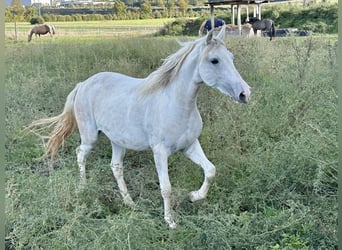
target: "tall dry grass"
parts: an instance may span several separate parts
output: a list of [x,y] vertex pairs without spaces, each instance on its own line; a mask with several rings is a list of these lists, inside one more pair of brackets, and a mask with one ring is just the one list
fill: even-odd
[[87,189],[82,192],[77,191],[79,180],[75,149],[80,141],[77,132],[66,142],[57,159],[55,172],[48,177],[47,163],[36,159],[43,154],[42,140],[33,134],[26,134],[22,132],[24,126],[36,119],[61,113],[67,95],[76,83],[99,71],[115,71],[138,77],[146,76],[160,65],[163,58],[177,50],[178,46],[174,39],[165,38],[123,39],[116,40],[78,39],[31,44],[21,43],[6,45],[6,249],[245,249],[336,249],[337,205],[337,92],[336,37],[295,38],[291,37],[270,42],[265,39],[229,39],[226,46],[234,53],[236,67],[253,89],[252,101],[247,105],[238,105],[216,91],[204,86],[199,93],[198,104],[205,125],[200,140],[208,157],[217,167],[217,176],[206,200],[195,204],[187,202],[187,193],[199,187],[202,180],[202,171],[180,154],[173,155],[169,162],[170,176],[173,189],[174,208],[179,226],[176,230],[169,230],[162,220],[163,213],[158,181],[151,152],[128,152],[125,161],[125,175],[129,189],[137,205],[133,210],[124,206],[109,166],[111,154],[110,144],[103,135],[88,161],[88,178]]

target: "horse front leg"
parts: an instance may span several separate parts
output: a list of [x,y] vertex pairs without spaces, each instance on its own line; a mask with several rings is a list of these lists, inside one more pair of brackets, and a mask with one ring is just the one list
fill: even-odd
[[176,224],[173,218],[171,208],[171,186],[168,173],[168,158],[169,154],[167,149],[165,147],[161,146],[157,146],[153,148],[154,159],[160,184],[161,195],[163,199],[164,207],[164,218],[171,229],[176,228]]
[[198,140],[196,140],[192,145],[185,150],[183,151],[184,155],[190,159],[195,163],[201,166],[204,171],[204,175],[205,175],[203,184],[202,185],[199,190],[191,192],[190,191],[189,198],[191,202],[193,202],[206,198],[209,188],[214,178],[216,172],[216,168],[215,167],[207,158],[204,153],[202,148]]
[[257,29],[253,29],[255,37],[257,34]]

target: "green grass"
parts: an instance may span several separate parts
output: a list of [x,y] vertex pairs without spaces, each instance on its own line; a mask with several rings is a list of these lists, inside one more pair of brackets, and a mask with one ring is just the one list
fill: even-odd
[[[49,24],[53,24],[57,29],[66,29],[71,28],[84,29],[98,27],[105,28],[119,26],[126,26],[124,27],[131,26],[162,26],[166,23],[171,22],[175,19],[169,18],[165,19],[158,19],[126,20],[119,20],[103,21],[71,22],[49,22]],[[29,23],[25,22],[19,22],[16,24],[19,31],[24,30],[29,30],[34,26]],[[5,31],[14,31],[14,23],[5,23]]]
[[[176,20],[169,17],[169,19],[154,19],[132,20],[123,20],[101,21],[64,22],[48,22],[49,24],[53,24],[56,29],[55,39],[61,39],[73,37],[85,37],[92,38],[94,37],[101,38],[105,36],[110,38],[127,37],[133,37],[145,35],[150,35],[155,33],[167,23]],[[6,41],[10,41],[15,40],[15,29],[17,32],[17,41],[27,41],[27,37],[33,25],[25,22],[19,22],[17,23],[5,23],[5,33]],[[41,40],[50,40],[49,35],[41,36]],[[34,36],[32,42],[37,42]]]
[[236,66],[244,78],[252,87],[253,94],[251,102],[246,105],[238,105],[225,96],[207,86],[200,89],[198,104],[204,123],[204,128],[200,140],[208,158],[217,166],[217,175],[206,200],[193,204],[188,201],[187,194],[200,186],[203,178],[202,170],[178,153],[169,159],[170,178],[173,189],[174,209],[179,228],[171,231],[164,222],[161,194],[151,152],[128,152],[125,161],[125,176],[129,190],[137,205],[133,210],[124,206],[109,166],[111,154],[110,144],[103,135],[89,158],[87,166],[88,181],[86,190],[78,192],[79,179],[75,151],[80,138],[76,132],[67,140],[58,157],[53,174],[49,176],[46,162],[38,159],[43,152],[42,142],[38,135],[23,133],[23,128],[33,120],[61,113],[67,95],[76,84],[97,72],[108,70],[139,77],[144,77],[158,67],[166,56],[177,50],[178,46],[174,38],[108,39],[58,39],[53,43],[47,40],[29,44],[25,42],[6,43],[6,142],[6,244],[9,249],[246,249],[337,249],[336,231],[337,227],[337,88],[337,37],[331,36],[308,38],[279,38],[272,42],[262,38],[237,38],[226,40],[227,46],[233,53]]

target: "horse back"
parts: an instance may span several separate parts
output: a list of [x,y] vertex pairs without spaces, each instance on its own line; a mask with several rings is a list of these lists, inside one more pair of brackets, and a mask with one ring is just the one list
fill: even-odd
[[103,110],[118,109],[127,110],[129,106],[133,104],[135,99],[137,99],[137,89],[141,80],[141,79],[130,77],[119,73],[107,72],[100,72],[90,77],[81,83],[76,97],[77,104],[83,111],[90,112],[94,112],[103,113]]

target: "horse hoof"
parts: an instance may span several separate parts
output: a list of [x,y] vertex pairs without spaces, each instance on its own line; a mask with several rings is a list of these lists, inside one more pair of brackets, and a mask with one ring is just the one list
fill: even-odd
[[125,197],[124,200],[124,204],[129,207],[134,207],[135,205],[134,201],[130,198],[132,197]]
[[174,220],[170,217],[166,217],[164,218],[167,224],[168,224],[170,229],[174,229],[178,226],[177,225]]
[[192,202],[194,202],[205,198],[205,196],[200,195],[198,191],[193,191],[189,193],[189,200]]
[[175,229],[177,226],[178,225],[174,222],[170,222],[172,223],[169,223],[169,228],[171,229]]

